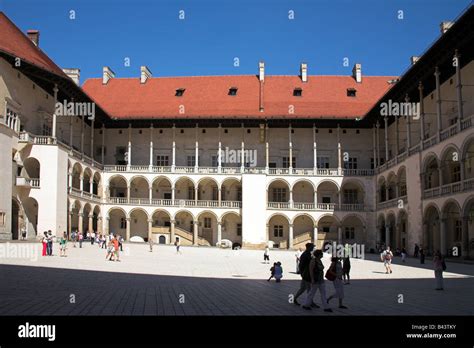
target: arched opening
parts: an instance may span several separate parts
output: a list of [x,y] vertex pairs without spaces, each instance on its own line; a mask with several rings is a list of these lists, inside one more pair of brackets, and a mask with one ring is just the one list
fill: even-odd
[[[346,206],[344,207],[349,208],[344,210],[361,210],[363,209],[356,209],[358,205],[359,206],[363,206],[365,198],[364,188],[358,181],[350,180],[343,183],[341,191],[342,191],[342,204]],[[355,208],[351,209],[350,208]]]
[[398,217],[397,231],[396,242],[396,247],[401,248],[399,249],[406,248],[407,248],[408,228],[408,215],[406,211],[404,210],[400,210]]
[[403,165],[399,170],[397,174],[398,182],[398,189],[399,197],[405,197],[407,194],[407,188],[406,173],[406,169]]
[[467,143],[463,151],[464,176],[465,180],[474,178],[474,137],[472,137]]
[[83,212],[83,230],[85,234],[88,232],[93,232],[91,222],[93,221],[93,217],[91,205],[88,203],[84,205]]
[[82,207],[79,201],[77,200],[75,201],[74,201],[70,207],[70,217],[71,231],[79,232],[79,215],[81,211]]
[[288,183],[282,180],[275,180],[269,185],[268,190],[267,198],[269,203],[288,203],[289,201],[289,187]]
[[199,181],[198,186],[198,200],[207,201],[218,201],[218,186],[217,182],[213,179],[209,178],[204,178]]
[[471,199],[466,200],[464,207],[463,214],[463,245],[464,255],[470,258],[474,257],[474,197],[469,198]]
[[221,188],[221,200],[224,201],[237,201],[241,202],[242,200],[242,188],[241,184],[239,180],[234,178],[230,178],[223,181]]
[[378,202],[384,202],[387,200],[386,189],[386,182],[384,177],[380,177],[378,180]]
[[320,249],[325,250],[325,246],[334,242],[337,243],[338,241],[338,228],[339,224],[337,220],[334,216],[330,215],[325,215],[319,219],[318,224],[318,231],[317,248]]
[[125,178],[122,176],[118,175],[111,178],[110,177],[109,184],[109,194],[111,198],[123,198],[127,197],[127,182]]
[[132,203],[133,203],[133,199],[145,199],[149,198],[149,184],[146,178],[142,177],[135,177],[131,179],[130,188],[130,198]]
[[358,244],[362,244],[366,243],[367,239],[363,221],[359,216],[355,215],[347,215],[342,222],[342,234],[343,242],[351,244],[357,243]]
[[339,188],[335,183],[331,181],[323,181],[318,185],[317,189],[318,209],[331,210],[338,202],[339,196],[338,198]]
[[292,189],[293,193],[293,201],[296,203],[314,203],[314,192],[315,190],[313,185],[310,181],[304,180],[300,180],[294,184]]
[[21,207],[19,203],[15,200],[17,199],[12,199],[12,214],[11,225],[12,239],[15,240],[19,239],[20,235],[19,231],[23,222],[23,215],[21,211]]
[[385,225],[385,218],[383,214],[378,215],[377,224],[377,230],[378,228],[377,235],[377,243],[376,247],[378,251],[381,249],[383,245],[386,245]]
[[130,237],[139,236],[145,241],[149,240],[148,239],[148,215],[144,210],[140,209],[134,209],[130,214]]
[[23,167],[20,174],[21,177],[29,178],[34,179],[39,179],[40,177],[40,165],[39,161],[35,158],[31,157],[27,157],[23,162]]
[[424,190],[429,189],[437,187],[440,185],[439,169],[438,162],[437,158],[433,155],[431,155],[431,156],[427,158],[425,162],[424,179]]
[[72,187],[78,190],[80,190],[81,186],[82,166],[77,162],[76,162],[73,167],[72,172]]
[[24,226],[21,226],[21,228],[26,228],[27,238],[35,238],[38,234],[37,226],[38,222],[38,213],[39,209],[38,202],[34,198],[28,197],[22,203],[25,215],[24,218]]
[[166,237],[162,235],[160,235],[158,240],[159,242],[159,244],[166,244]]
[[[158,235],[158,238],[164,237],[166,241],[167,237],[171,243],[175,242],[170,239],[171,216],[167,211],[163,210],[155,210],[152,215],[152,231],[153,235]],[[156,237],[153,238],[156,240]]]
[[305,249],[305,244],[314,241],[314,221],[312,217],[306,214],[303,214],[296,217],[293,221],[293,248],[301,248]]
[[198,215],[198,245],[202,245],[211,246],[216,245],[217,241],[217,218],[213,213],[209,212],[204,212]]
[[397,178],[395,174],[396,173],[390,173],[387,179],[388,191],[388,200],[391,200],[397,198]]
[[461,156],[459,150],[453,146],[449,146],[443,153],[441,160],[441,165],[442,181],[443,185],[459,182],[461,179]]
[[97,233],[101,234],[103,233],[101,224],[99,224],[100,208],[98,205],[96,205],[93,210],[93,214],[92,227],[93,231],[97,232]]
[[125,238],[126,237],[127,221],[125,212],[122,209],[118,208],[111,208],[108,213],[109,219],[109,233],[113,234],[115,236],[119,235]]
[[92,189],[91,180],[92,182],[92,171],[88,168],[87,167],[84,171],[83,176],[83,191],[91,193]]
[[165,177],[158,177],[153,181],[152,186],[152,199],[157,200],[171,200],[172,198],[172,185],[170,180]]
[[433,252],[440,249],[440,218],[438,209],[434,205],[430,205],[425,211],[424,218],[424,224],[425,230],[423,236],[423,247],[426,255],[433,255]]
[[446,250],[441,250],[442,253],[446,255],[452,256],[452,250],[456,247],[458,251],[462,251],[462,225],[461,210],[459,205],[454,201],[449,201],[444,205],[442,212],[443,219],[442,223],[445,223],[445,244]]
[[182,245],[192,245],[193,243],[194,220],[193,216],[190,212],[186,211],[179,211],[175,216],[175,235],[180,241]]
[[387,217],[386,224],[386,228],[388,227],[388,231],[386,230],[386,235],[387,233],[388,232],[388,237],[387,235],[385,239],[386,241],[386,245],[391,247],[391,249],[395,250],[396,248],[396,220],[394,212],[390,212]]
[[279,214],[275,214],[277,215],[272,216],[268,224],[268,233],[270,245],[273,244],[273,247],[276,248],[287,249],[289,246],[289,220],[284,216]]
[[101,181],[101,177],[99,173],[100,172],[96,172],[93,177],[93,183],[92,192],[94,195],[98,195],[100,198],[101,196],[100,192],[103,191],[100,189]]
[[178,180],[175,185],[175,191],[176,199],[185,200],[194,200],[195,198],[195,186],[192,180],[186,177],[183,177]]
[[231,212],[225,214],[222,218],[221,227],[222,239],[230,240],[232,244],[239,243],[242,247],[242,220],[241,216],[235,213]]

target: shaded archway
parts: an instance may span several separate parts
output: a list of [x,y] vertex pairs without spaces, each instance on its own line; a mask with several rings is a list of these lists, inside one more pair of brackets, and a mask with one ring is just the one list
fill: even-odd
[[148,239],[148,215],[143,209],[137,208],[130,211],[130,237],[138,236],[143,238],[146,242]]
[[192,245],[194,242],[193,234],[194,230],[194,217],[189,211],[185,210],[181,210],[175,214],[175,235],[180,241],[182,245]]
[[208,211],[204,211],[198,215],[197,219],[198,223],[198,245],[215,246],[217,242],[217,222],[218,220],[216,215],[212,212]]
[[468,139],[463,147],[463,151],[462,158],[464,170],[464,178],[465,180],[474,178],[474,136],[469,139]]
[[79,164],[81,163],[76,162],[73,167],[72,170],[72,187],[78,190],[80,190],[81,186],[82,168],[83,167]]
[[211,178],[202,178],[198,183],[198,201],[218,201],[218,186],[217,181]]
[[131,200],[136,199],[147,199],[149,198],[150,188],[148,180],[144,177],[140,176],[136,176],[131,179],[130,184],[130,198]]
[[86,168],[84,171],[83,176],[83,191],[91,193],[92,191],[92,184],[91,186],[92,178],[92,172],[90,168]]
[[407,187],[406,172],[406,168],[405,166],[401,166],[398,171],[397,173],[398,183],[397,181],[398,187],[398,195],[399,197],[403,197],[407,195]]
[[423,174],[424,182],[424,189],[429,189],[440,186],[439,166],[438,160],[435,154],[428,154],[424,161],[424,176]]
[[385,225],[385,217],[383,213],[380,213],[377,219],[377,241],[376,245],[377,249],[378,250],[382,248],[382,246],[386,244]]
[[293,219],[293,248],[300,248],[305,249],[305,244],[308,243],[313,242],[314,238],[314,231],[315,221],[310,215],[306,214],[300,214]]
[[116,175],[109,179],[109,197],[112,198],[126,198],[127,196],[127,181],[123,176],[119,175]]
[[27,157],[23,162],[23,167],[20,174],[21,177],[31,178],[34,179],[34,178],[39,179],[40,177],[40,164],[38,160],[36,158],[32,157]]
[[442,216],[442,231],[444,229],[444,237],[442,233],[441,238],[445,238],[441,242],[440,249],[443,254],[451,256],[453,248],[456,247],[458,251],[462,249],[462,222],[461,209],[457,201],[453,200],[448,200],[444,205],[441,212]]
[[95,172],[95,173],[93,176],[93,182],[92,193],[100,197],[102,196],[101,191],[101,176],[99,172]]
[[401,209],[398,214],[397,222],[396,247],[401,249],[402,248],[407,248],[408,228],[408,215],[406,211],[407,210]]
[[20,203],[15,199],[12,199],[11,223],[11,227],[12,239],[14,240],[18,240],[20,236],[20,232],[21,226],[23,222],[23,212],[22,212]]
[[389,245],[392,250],[396,250],[396,232],[397,234],[396,227],[396,220],[395,213],[393,212],[389,212],[387,216],[386,223],[385,227],[389,229],[387,230],[386,231],[386,238],[385,236],[386,244],[388,247]]
[[293,200],[296,203],[314,203],[314,194],[315,188],[312,182],[308,180],[300,180],[295,183],[294,183],[292,188]]
[[317,188],[317,192],[318,208],[326,210],[332,210],[332,206],[339,204],[339,188],[337,184],[333,181],[325,180],[320,183]]
[[391,200],[397,198],[397,178],[394,172],[390,172],[387,178],[387,187],[388,195],[387,200]]
[[186,177],[181,177],[175,184],[175,191],[176,199],[185,200],[195,200],[195,187],[194,183],[190,178]]
[[221,200],[224,201],[241,201],[242,199],[242,188],[241,183],[238,179],[234,178],[229,178],[224,180],[221,186]]
[[269,242],[272,242],[274,248],[278,248],[287,249],[289,246],[289,221],[287,217],[283,215],[279,214],[274,214],[270,219],[268,223],[268,232]]
[[433,204],[428,206],[425,210],[423,218],[424,222],[423,245],[422,246],[425,250],[425,254],[429,255],[433,255],[433,252],[440,249],[440,213],[438,208]]
[[290,189],[289,185],[286,181],[281,179],[277,179],[277,180],[272,181],[268,187],[267,192],[267,196],[268,202],[281,203],[288,203],[289,201],[289,193]]
[[33,238],[37,236],[38,232],[37,228],[38,220],[39,206],[37,200],[31,197],[27,197],[22,203],[25,215],[24,218],[24,226],[21,226],[21,228],[25,228],[27,233],[27,238]]
[[339,222],[335,216],[329,215],[324,215],[319,219],[317,223],[318,229],[317,248],[320,249],[325,250],[326,245],[334,243],[338,243],[338,234]]
[[165,238],[165,243],[159,243],[162,244],[166,244],[167,242],[171,243],[175,242],[171,238],[171,215],[166,211],[162,209],[158,209],[153,212],[152,217],[152,232],[154,241],[160,242],[161,237]]
[[125,211],[122,208],[114,207],[109,210],[108,214],[109,220],[109,233],[115,235],[115,236],[119,235],[124,237],[125,240],[126,234],[127,224],[127,220]]
[[463,218],[462,216],[463,222],[463,249],[462,251],[464,256],[470,258],[474,257],[474,195],[469,198],[465,200],[463,211]]
[[383,202],[387,200],[386,181],[384,177],[382,175],[378,180],[377,190],[378,192],[377,198],[378,196],[378,202]]
[[[342,204],[349,208],[356,208],[360,205],[363,206],[365,199],[365,193],[363,185],[357,180],[346,180],[342,185]],[[357,210],[355,209],[346,209],[349,210]]]
[[242,219],[240,215],[236,213],[232,212],[228,212],[221,217],[221,227],[222,239],[230,240],[233,244],[238,242],[242,247]]
[[360,216],[351,214],[346,216],[342,221],[342,233],[343,243],[347,243],[352,244],[356,243],[361,245],[367,242],[367,239],[364,222]]
[[459,150],[453,145],[449,145],[443,152],[441,158],[441,165],[442,183],[443,185],[450,184],[455,182],[459,182],[461,179],[461,154]]
[[171,182],[168,178],[164,177],[159,177],[155,179],[154,179],[152,183],[152,199],[157,200],[171,200],[172,198],[172,186]]

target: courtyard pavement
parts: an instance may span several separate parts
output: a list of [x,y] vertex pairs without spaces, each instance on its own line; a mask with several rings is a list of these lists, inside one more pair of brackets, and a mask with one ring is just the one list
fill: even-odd
[[[54,244],[53,257],[40,257],[40,243],[17,242],[0,244],[0,315],[330,315],[474,315],[474,265],[448,262],[445,277],[445,291],[436,291],[431,260],[422,266],[417,259],[408,259],[406,264],[401,264],[400,258],[394,258],[393,274],[385,275],[385,270],[377,255],[366,255],[364,259],[351,259],[351,285],[344,285],[347,310],[337,309],[337,299],[331,302],[334,313],[326,313],[319,309],[307,311],[289,302],[290,295],[298,290],[300,276],[296,274],[295,251],[270,251],[271,262],[281,261],[284,272],[282,283],[268,282],[270,264],[263,264],[263,251],[249,250],[236,251],[201,247],[181,247],[182,253],[178,254],[173,246],[155,246],[153,252],[149,252],[148,244],[125,244],[120,262],[105,261],[105,249],[99,249],[97,245],[83,244],[83,248],[74,248],[68,243],[68,257],[58,257],[58,244]],[[26,258],[15,257],[12,250],[21,248],[35,253]],[[328,295],[334,292],[332,282],[326,281],[326,291]],[[324,257],[325,268],[329,266],[329,256]],[[320,304],[320,298],[318,293],[314,299]]]

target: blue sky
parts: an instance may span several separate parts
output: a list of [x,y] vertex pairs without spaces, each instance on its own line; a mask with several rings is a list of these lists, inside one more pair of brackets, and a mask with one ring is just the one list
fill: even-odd
[[[300,62],[307,61],[310,75],[350,75],[354,63],[361,62],[364,75],[399,75],[408,68],[410,55],[419,55],[439,37],[439,22],[456,18],[472,0],[234,0],[134,0],[62,0],[0,0],[0,8],[24,31],[31,28],[40,30],[40,46],[60,67],[77,67],[81,69],[81,82],[90,77],[101,77],[103,66],[110,66],[118,77],[138,77],[140,65],[147,65],[156,76],[217,75],[256,74],[259,59],[265,61],[267,74],[285,75],[298,74]],[[70,19],[70,10],[75,11],[75,20]],[[233,60],[239,58],[240,65],[235,68]],[[343,63],[347,56],[350,65],[346,68]],[[179,19],[180,11],[184,11],[185,20]],[[130,67],[124,66],[127,56],[130,60]],[[294,11],[294,19],[289,19],[289,11]],[[398,19],[399,11],[403,11],[403,19]]]

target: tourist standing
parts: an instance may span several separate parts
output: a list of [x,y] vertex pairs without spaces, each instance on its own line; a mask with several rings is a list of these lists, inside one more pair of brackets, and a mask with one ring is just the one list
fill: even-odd
[[82,244],[83,240],[84,237],[82,232],[79,232],[78,238],[79,240],[79,247],[82,248]]
[[342,267],[344,284],[350,284],[350,271],[351,267],[350,258],[346,253],[346,257],[344,257],[343,261],[343,265]]
[[343,309],[347,309],[347,307],[343,305],[344,291],[342,280],[342,273],[343,275],[342,266],[339,258],[335,257],[334,256],[331,260],[332,262],[330,268],[332,271],[336,276],[334,280],[333,279],[333,284],[335,291],[335,293],[328,298],[327,301],[328,305],[330,300],[336,297],[339,299],[339,308]]
[[62,236],[60,240],[60,257],[66,257],[67,233],[64,231]]
[[300,283],[300,287],[296,293],[294,299],[294,304],[299,305],[297,300],[301,294],[305,292],[309,292],[311,287],[311,279],[309,271],[309,266],[311,259],[311,255],[314,248],[314,243],[307,243],[305,246],[306,250],[301,254],[299,263],[299,267],[300,275],[302,279]]
[[117,238],[113,238],[112,242],[114,246],[114,251],[115,261],[120,261],[119,256],[119,247],[120,245],[119,238],[121,238],[120,234]]
[[420,264],[424,264],[425,262],[425,258],[424,249],[422,248],[420,248]]
[[268,264],[270,263],[269,252],[269,247],[270,246],[266,245],[264,253],[264,263]]
[[439,250],[435,252],[433,260],[434,271],[435,275],[436,283],[436,290],[442,290],[444,289],[443,278],[443,273],[446,269],[446,265],[444,259]]
[[95,234],[94,230],[91,234],[91,245],[93,245],[95,240]]
[[303,252],[302,248],[300,247],[296,253],[295,255],[296,259],[296,273],[299,274],[300,274],[299,265],[300,258]]
[[47,246],[47,233],[45,230],[44,235],[41,239],[42,245],[43,247],[42,252],[42,256],[47,256],[48,247]]
[[71,235],[71,239],[73,243],[73,246],[75,249],[76,245],[76,232],[74,231],[72,231]]
[[389,246],[388,245],[386,249],[381,255],[381,260],[382,262],[383,260],[386,271],[386,274],[392,273],[391,264],[393,257],[393,255],[391,251]]
[[112,241],[112,239],[111,238],[108,242],[107,249],[106,260],[112,261],[113,256],[114,252],[114,245]]
[[118,235],[117,238],[120,249],[120,251],[123,251],[123,244],[124,240],[122,236],[120,235]]
[[153,248],[154,242],[152,237],[150,237],[148,241],[150,250],[148,251],[153,252]]
[[419,248],[418,244],[415,243],[414,253],[414,257],[417,258],[418,258],[419,253],[420,249],[420,246]]
[[277,283],[281,282],[281,280],[283,276],[283,269],[281,265],[281,262],[277,262],[274,269],[274,277]]
[[406,263],[406,259],[407,253],[405,248],[402,248],[401,252],[402,262],[405,263]]
[[48,230],[47,247],[47,252],[48,256],[52,256],[53,250],[53,240],[52,231],[50,230]]
[[27,232],[25,227],[22,227],[21,231],[22,239],[22,240],[26,240]]
[[179,254],[180,254],[180,242],[179,237],[176,237],[174,245],[175,245],[176,249],[176,253]]
[[325,312],[333,312],[327,305],[327,301],[324,278],[324,266],[322,263],[321,259],[323,256],[323,252],[320,250],[315,250],[312,255],[312,257],[309,266],[309,271],[311,287],[310,291],[308,293],[305,304],[303,307],[304,309],[309,310],[313,307],[318,307],[314,302],[314,297],[318,289],[320,290],[321,301]]

